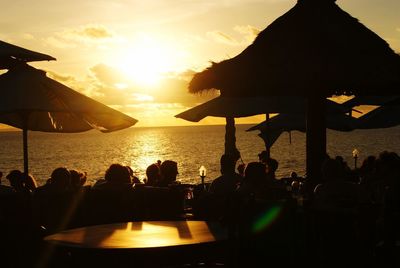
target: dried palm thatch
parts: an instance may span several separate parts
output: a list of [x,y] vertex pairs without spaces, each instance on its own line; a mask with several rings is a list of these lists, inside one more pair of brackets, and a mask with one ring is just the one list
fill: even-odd
[[400,56],[394,52],[384,40],[336,5],[335,0],[298,0],[297,4],[290,10],[276,20],[260,33],[254,42],[241,53],[235,57],[218,63],[213,63],[210,67],[194,76],[189,87],[190,92],[194,93],[217,88],[223,96],[261,96],[282,95],[325,96],[349,94],[362,95],[396,95],[400,87]]
[[24,166],[24,170],[27,175],[28,171],[28,155],[27,134],[28,130],[47,132],[72,133],[87,131],[91,129],[97,129],[102,132],[110,132],[120,130],[134,125],[137,120],[90,98],[46,76],[45,72],[32,67],[26,64],[21,64],[13,67],[7,73],[0,75],[0,122],[23,130]]

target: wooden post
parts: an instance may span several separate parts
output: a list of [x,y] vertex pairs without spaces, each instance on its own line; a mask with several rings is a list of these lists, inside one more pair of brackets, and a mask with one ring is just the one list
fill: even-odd
[[240,154],[236,147],[236,143],[235,130],[236,132],[235,125],[235,121],[233,117],[226,117],[226,124],[225,143],[225,154],[233,156],[236,160],[240,158]]
[[265,144],[266,151],[267,153],[267,157],[270,158],[270,150],[272,146],[271,141],[270,133],[269,128],[269,124],[268,124],[270,117],[269,113],[266,113],[266,121],[265,119],[266,125],[264,130],[266,134],[266,140],[264,140]]
[[325,97],[321,96],[309,96],[307,99],[307,114],[306,129],[307,127],[306,136],[306,151],[307,155],[306,164],[306,169],[308,181],[308,189],[311,193],[314,188],[321,180],[322,175],[321,170],[322,164],[325,159],[326,155],[326,101]]
[[23,132],[23,148],[24,168],[24,172],[25,174],[29,174],[28,163],[28,132],[27,125],[28,124],[24,123]]
[[23,145],[23,159],[24,163],[23,164],[24,168],[24,172],[25,174],[29,174],[28,155],[28,128],[29,116],[29,112],[23,111],[22,110],[19,114],[22,124]]

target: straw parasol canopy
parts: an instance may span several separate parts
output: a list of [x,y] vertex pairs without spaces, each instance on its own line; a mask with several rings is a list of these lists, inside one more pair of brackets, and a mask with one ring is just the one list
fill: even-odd
[[[253,131],[258,130],[260,131],[259,135],[263,140],[266,146],[267,152],[269,152],[271,147],[283,132],[288,132],[295,131],[306,132],[306,117],[305,113],[296,113],[294,114],[281,114],[277,115],[254,126],[253,126],[245,131]],[[358,124],[358,120],[346,114],[342,113],[331,113],[327,115],[326,122],[326,128],[334,130],[344,132],[348,132],[353,130],[357,128]]]
[[[306,98],[302,97],[290,97],[274,96],[262,98],[254,98],[224,97],[220,96],[211,100],[189,109],[174,116],[192,122],[198,122],[207,116],[220,117],[231,117],[235,118],[246,117],[261,114],[279,113],[292,114],[305,114],[306,110]],[[327,99],[327,108],[329,114],[343,114],[349,111],[350,109]]]
[[27,130],[47,132],[73,133],[87,131],[92,129],[96,129],[102,132],[110,132],[130,127],[135,124],[137,120],[79,93],[68,87],[46,76],[46,72],[34,68],[25,64],[16,65],[6,73],[0,76],[0,122],[23,130],[24,158],[24,169],[27,174],[28,170],[27,141]]
[[16,63],[38,61],[45,61],[56,60],[54,57],[41,53],[26,49],[0,40],[0,69],[8,69],[15,65]]
[[[290,128],[298,121],[298,115],[302,114],[303,121],[302,125],[305,125],[306,102],[306,98],[297,96],[293,97],[274,96],[262,98],[233,98],[220,96],[185,111],[174,116],[192,122],[198,122],[208,116],[221,117],[225,117],[227,122],[226,126],[225,149],[226,154],[236,154],[235,135],[234,118],[246,117],[261,114],[267,114],[267,118],[272,113],[282,113],[286,114],[272,118],[275,126],[276,122],[287,123]],[[327,113],[332,117],[342,117],[347,113],[352,109],[343,106],[337,103],[327,99]],[[266,142],[266,148],[268,152],[273,142],[272,138]],[[276,118],[289,118],[293,119],[290,123],[282,120],[277,121]],[[274,132],[277,139],[281,130]],[[268,128],[268,132],[272,134],[272,129]],[[267,140],[262,137],[265,141]]]
[[320,177],[321,162],[326,151],[325,106],[324,98],[334,95],[399,95],[400,85],[400,56],[393,51],[385,41],[339,7],[334,0],[298,0],[294,7],[277,19],[258,35],[254,42],[241,53],[235,57],[218,63],[213,63],[210,67],[194,76],[189,86],[189,91],[195,93],[215,89],[220,90],[222,96],[235,97],[281,96],[305,96],[307,100],[307,176],[315,183]]
[[400,56],[393,51],[385,41],[335,4],[335,0],[298,0],[297,4],[290,10],[271,24],[257,36],[253,44],[248,47],[241,53],[235,57],[218,63],[213,63],[211,67],[195,75],[189,86],[190,92],[197,93],[205,90],[216,89],[220,90],[222,96],[245,96],[298,95],[307,96],[316,94],[326,96],[347,94],[366,95],[398,94],[400,79]]

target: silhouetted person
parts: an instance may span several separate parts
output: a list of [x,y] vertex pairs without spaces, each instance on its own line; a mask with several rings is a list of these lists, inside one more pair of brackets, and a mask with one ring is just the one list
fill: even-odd
[[347,172],[341,161],[330,159],[323,162],[322,169],[323,183],[319,184],[315,187],[314,193],[315,193],[313,202],[318,239],[321,244],[317,246],[321,251],[321,255],[326,260],[333,261],[333,264],[337,265],[339,260],[348,259],[350,263],[357,261],[360,250],[359,235],[361,231],[357,218],[359,215],[358,210],[360,206],[369,202],[367,194],[360,185],[347,180]]
[[18,170],[12,170],[6,177],[9,181],[11,187],[12,187],[18,192],[23,192],[30,193],[36,189],[37,185],[36,181],[33,176],[29,174],[25,174]]
[[258,154],[259,162],[264,163],[262,164],[266,164],[267,160],[270,158],[267,151],[263,150],[265,151],[262,151],[262,152]]
[[203,192],[196,201],[194,207],[195,215],[201,218],[212,220],[218,220],[223,218],[226,213],[228,209],[228,203],[232,197],[242,181],[243,177],[235,172],[236,160],[230,155],[223,154],[220,159],[221,170],[221,176],[213,180],[211,184],[208,192]]
[[217,178],[211,183],[209,191],[212,193],[220,195],[226,195],[231,193],[235,191],[238,187],[241,182],[242,178],[240,175],[235,172],[236,161],[230,156],[226,154],[222,155],[220,160],[221,170],[221,176]]
[[158,182],[159,182],[161,178],[160,169],[158,165],[156,164],[152,164],[146,168],[146,180],[145,185],[148,186],[156,186]]
[[2,185],[2,178],[3,174],[0,170],[0,195],[6,194],[5,195],[11,194],[16,192],[15,191],[14,188],[10,186]]
[[105,175],[105,180],[95,184],[92,189],[99,190],[120,190],[125,189],[132,188],[132,181],[130,173],[127,167],[120,164],[113,164],[106,170]]
[[24,187],[29,190],[33,192],[38,187],[36,179],[30,174],[23,174]]
[[141,183],[140,179],[136,176],[134,174],[133,170],[130,166],[126,166],[128,170],[131,177],[131,179],[133,184],[137,184]]
[[396,153],[384,151],[379,156],[377,162],[377,175],[381,178],[384,187],[383,202],[383,225],[384,229],[383,236],[383,253],[388,263],[399,265],[398,252],[398,247],[396,244],[400,237],[400,232],[398,227],[400,223],[400,158]]
[[277,169],[279,164],[278,161],[272,158],[267,158],[269,159],[266,159],[264,164],[266,165],[266,170],[267,176],[271,179],[276,179],[276,177],[275,173]]
[[45,185],[37,188],[38,191],[53,192],[64,192],[70,190],[71,186],[71,175],[68,169],[64,167],[60,167],[55,169],[54,169],[50,177]]
[[87,178],[86,173],[78,171],[79,170],[72,169],[71,171],[70,169],[71,181],[71,189],[73,190],[77,190],[83,187],[87,180]]
[[9,172],[6,177],[9,182],[10,186],[14,188],[16,192],[21,192],[25,190],[23,178],[23,173],[19,170],[13,170]]
[[263,163],[259,162],[251,162],[247,164],[245,171],[245,176],[242,183],[238,189],[238,193],[244,198],[255,198],[264,197],[264,189],[266,185],[266,167]]
[[161,179],[157,185],[157,186],[162,187],[166,187],[172,184],[176,184],[176,178],[179,173],[178,172],[177,162],[170,160],[165,160],[165,161],[161,163],[160,167]]
[[346,178],[346,171],[341,162],[333,159],[331,159],[324,162],[322,169],[322,174],[324,182],[316,186],[314,191],[315,195],[315,205],[324,209],[353,209],[360,203],[367,202],[367,195],[357,183],[349,182]]

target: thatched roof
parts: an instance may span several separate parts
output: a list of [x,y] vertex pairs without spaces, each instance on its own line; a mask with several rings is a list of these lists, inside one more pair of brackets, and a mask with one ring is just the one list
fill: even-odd
[[[130,127],[135,124],[137,120],[90,98],[46,76],[45,72],[27,65],[21,65],[16,68],[11,69],[7,73],[0,75],[0,122],[15,127],[23,129],[25,123],[29,130],[37,131],[70,133],[87,131],[91,129],[97,129],[102,132],[110,132]],[[29,115],[25,119],[22,115]]]
[[400,89],[400,56],[393,51],[385,41],[354,18],[337,6],[334,0],[298,0],[297,4],[286,13],[277,19],[258,35],[255,41],[241,53],[235,57],[218,63],[213,63],[210,67],[194,76],[189,87],[190,92],[195,93],[212,89],[219,89],[222,96],[234,96],[313,95],[330,96],[335,94],[378,95],[387,94],[396,95]]
[[[266,98],[231,98],[218,96],[218,97],[213,99],[185,111],[179,114],[175,115],[175,117],[193,122],[197,122],[208,116],[221,117],[234,117],[234,118],[251,116],[259,114],[274,113],[297,114],[301,114],[305,115],[306,111],[306,99],[302,97],[291,97],[273,96]],[[327,114],[343,114],[349,112],[351,109],[345,107],[327,99]]]

